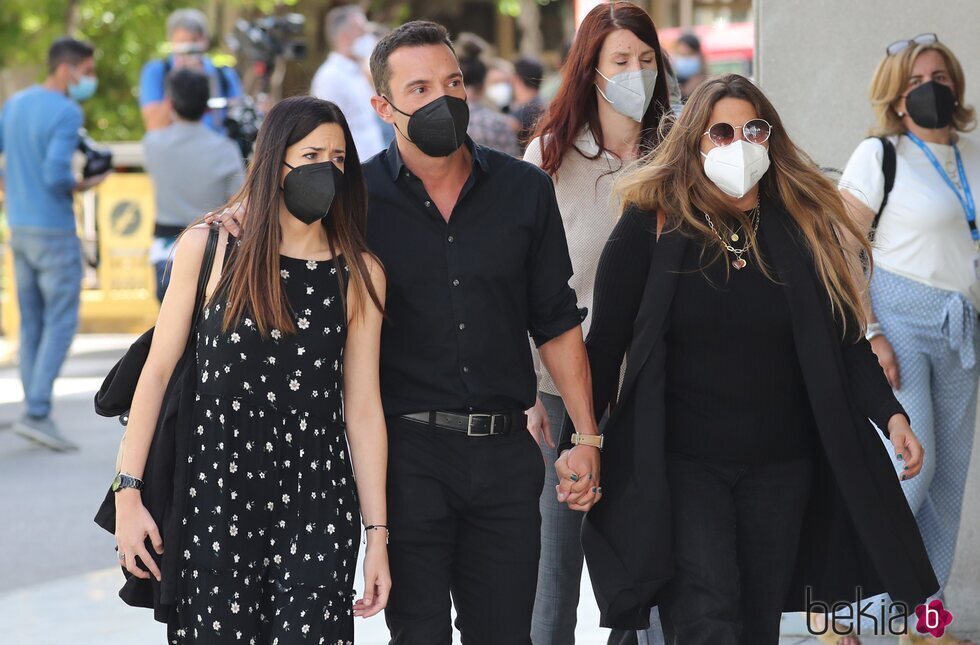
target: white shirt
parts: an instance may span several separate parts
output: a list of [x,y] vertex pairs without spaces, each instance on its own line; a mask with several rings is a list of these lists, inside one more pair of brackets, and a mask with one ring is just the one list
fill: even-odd
[[[594,286],[600,255],[621,214],[622,206],[612,191],[613,183],[627,164],[605,151],[592,159],[600,150],[590,130],[584,129],[573,144],[582,154],[571,148],[565,155],[553,179],[558,204],[563,223],[574,274],[568,283],[576,293],[578,306],[588,308],[589,313],[582,325],[583,335],[587,336],[591,320]],[[538,354],[532,343],[533,356],[539,377],[539,390],[558,396],[558,392],[551,377],[540,363]],[[542,163],[542,150],[540,138],[536,138],[529,142],[523,160],[540,167]]]
[[[980,312],[980,284],[973,264],[978,256],[961,202],[921,149],[912,141],[904,136],[890,138],[896,149],[896,167],[895,182],[876,230],[873,252],[875,266],[929,286],[964,294]],[[882,170],[882,144],[876,139],[867,139],[858,146],[849,160],[839,184],[875,212],[879,210],[884,195],[884,178]],[[958,146],[968,181],[976,197],[980,189],[980,144],[974,136],[959,134]],[[941,165],[956,169],[953,146],[926,143]]]
[[332,52],[316,72],[311,85],[311,95],[333,102],[341,109],[349,125],[359,157],[362,163],[385,148],[382,133],[377,116],[369,101],[376,93],[357,62],[337,52]]

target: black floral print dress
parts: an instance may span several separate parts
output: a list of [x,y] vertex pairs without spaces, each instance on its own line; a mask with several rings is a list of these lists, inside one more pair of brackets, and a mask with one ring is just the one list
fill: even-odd
[[250,645],[353,644],[353,583],[359,543],[359,510],[343,421],[342,392],[343,351],[347,330],[337,273],[349,270],[343,261],[309,261],[280,256],[281,279],[297,325],[295,335],[274,330],[263,340],[253,320],[245,316],[233,330],[221,330],[227,300],[216,296],[205,309],[197,333],[198,387],[190,447],[186,513],[183,519],[178,606],[167,632],[173,645],[241,643]]

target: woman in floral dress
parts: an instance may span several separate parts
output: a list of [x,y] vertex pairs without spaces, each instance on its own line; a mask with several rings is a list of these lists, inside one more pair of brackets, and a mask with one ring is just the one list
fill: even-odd
[[[160,531],[142,505],[138,488],[121,488],[116,497],[118,546],[123,565],[136,576],[161,576],[144,545],[146,538],[158,552],[175,548],[180,560],[177,601],[168,625],[168,641],[174,645],[240,643],[259,645],[303,643],[346,645],[354,643],[353,617],[374,615],[384,608],[390,586],[385,508],[386,435],[378,382],[378,358],[385,286],[383,270],[364,244],[366,196],[358,157],[345,119],[335,104],[309,97],[294,97],[277,104],[265,118],[246,185],[234,202],[248,201],[252,221],[238,241],[221,238],[202,316],[196,323],[197,388],[186,481],[176,483],[186,492],[179,544],[161,544]],[[153,344],[134,397],[121,472],[140,479],[166,386],[192,325],[194,293],[208,235],[206,226],[186,230],[177,248],[170,288],[162,305]],[[355,602],[353,590],[362,515],[366,527],[365,594]]]

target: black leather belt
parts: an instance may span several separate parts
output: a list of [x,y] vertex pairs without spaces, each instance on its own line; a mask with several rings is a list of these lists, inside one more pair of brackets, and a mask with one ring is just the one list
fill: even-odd
[[526,416],[523,412],[503,413],[478,413],[464,414],[441,411],[433,411],[401,415],[404,419],[438,428],[456,431],[472,437],[482,437],[506,434],[515,429],[526,429]]

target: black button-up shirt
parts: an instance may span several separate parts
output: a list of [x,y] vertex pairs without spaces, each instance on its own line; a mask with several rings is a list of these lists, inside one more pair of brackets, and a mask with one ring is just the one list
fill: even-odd
[[534,405],[536,384],[527,333],[539,346],[581,323],[574,291],[567,285],[573,269],[551,179],[537,167],[466,140],[473,157],[473,167],[447,223],[417,177],[402,162],[395,143],[363,165],[369,194],[368,243],[387,271],[387,319],[382,327],[380,387],[387,416],[432,410],[485,411],[524,410]]

